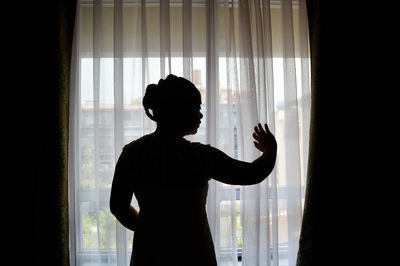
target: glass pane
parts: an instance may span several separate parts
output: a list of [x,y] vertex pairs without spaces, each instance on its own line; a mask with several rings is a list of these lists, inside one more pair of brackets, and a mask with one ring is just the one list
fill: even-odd
[[96,205],[92,202],[81,202],[81,221],[82,239],[81,241],[82,245],[82,249],[85,250],[98,249],[98,233],[97,214]]

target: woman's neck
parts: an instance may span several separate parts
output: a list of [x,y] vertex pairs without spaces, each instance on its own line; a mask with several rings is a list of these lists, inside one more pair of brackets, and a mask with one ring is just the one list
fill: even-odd
[[183,133],[175,128],[171,127],[168,127],[158,124],[156,129],[153,133],[154,135],[162,137],[173,138],[181,138],[185,135]]

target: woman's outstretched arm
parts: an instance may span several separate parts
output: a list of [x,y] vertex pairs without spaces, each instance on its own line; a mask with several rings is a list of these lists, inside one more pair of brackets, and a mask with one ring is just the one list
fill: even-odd
[[131,207],[131,202],[133,194],[133,190],[131,186],[127,183],[126,160],[126,152],[123,151],[117,162],[113,179],[110,198],[110,210],[111,212],[123,226],[133,231],[136,229],[138,214],[137,210],[132,206]]
[[259,123],[254,129],[253,137],[255,138],[254,144],[256,148],[263,152],[262,155],[251,163],[237,160],[230,157],[218,149],[213,149],[213,156],[214,164],[212,177],[217,180],[224,183],[234,185],[251,185],[259,183],[265,179],[272,171],[274,167],[276,158],[277,146],[275,138],[269,130],[267,125],[265,123],[265,130]]

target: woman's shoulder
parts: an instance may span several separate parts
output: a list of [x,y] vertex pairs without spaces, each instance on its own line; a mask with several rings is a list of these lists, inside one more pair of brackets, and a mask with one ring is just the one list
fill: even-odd
[[127,151],[126,152],[130,151],[135,150],[146,144],[146,141],[147,143],[149,139],[149,135],[145,135],[141,137],[140,137],[137,139],[133,140],[127,144],[123,147],[123,151]]
[[189,145],[191,150],[194,154],[198,154],[200,156],[204,158],[205,157],[211,158],[212,154],[215,149],[214,147],[209,144],[205,144],[200,142],[191,142],[189,140],[187,145]]
[[131,152],[135,151],[159,149],[161,145],[170,148],[175,147],[176,151],[185,150],[191,150],[192,152],[204,154],[204,153],[211,152],[214,148],[209,144],[204,144],[200,142],[195,141],[193,142],[184,138],[174,139],[160,139],[150,134],[141,137],[132,141],[124,146],[123,151],[130,153]]
[[203,149],[208,149],[212,147],[210,144],[204,144],[200,142],[192,142],[188,141],[190,146],[194,147],[192,148]]

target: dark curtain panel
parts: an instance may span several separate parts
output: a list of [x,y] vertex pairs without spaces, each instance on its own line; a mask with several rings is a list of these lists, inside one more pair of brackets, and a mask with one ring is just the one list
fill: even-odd
[[297,266],[336,265],[341,265],[346,260],[341,260],[344,237],[341,244],[339,239],[343,236],[338,228],[341,223],[338,219],[347,219],[343,214],[343,207],[338,200],[342,195],[340,190],[341,184],[347,184],[342,178],[346,168],[343,164],[341,154],[346,149],[339,143],[346,129],[343,109],[346,109],[343,100],[346,96],[340,93],[345,86],[347,77],[343,75],[341,64],[346,64],[350,62],[343,59],[342,49],[340,42],[345,40],[343,29],[339,19],[341,11],[332,7],[322,0],[308,0],[307,5],[309,25],[312,87],[311,92],[311,108],[310,141],[306,195],[297,262]]
[[320,96],[321,90],[319,86],[319,68],[320,58],[319,49],[321,44],[320,41],[321,30],[323,26],[320,21],[321,19],[319,9],[319,1],[307,1],[307,8],[309,25],[311,64],[312,91],[311,96],[312,103],[311,108],[310,135],[308,166],[306,189],[305,203],[302,224],[297,262],[297,266],[309,266],[318,265],[316,246],[318,244],[316,239],[317,235],[317,222],[318,186],[318,162],[319,156],[318,151],[321,140],[320,130],[319,126],[321,117],[319,111],[320,105],[323,100]]
[[10,265],[69,265],[68,198],[68,179],[67,168],[68,162],[69,76],[76,3],[75,0],[50,1],[15,1],[2,12],[11,14],[7,28],[12,26],[6,34],[8,46],[6,52],[9,75],[6,77],[8,88],[12,95],[8,97],[10,105],[17,108],[10,109],[6,116],[13,115],[9,125],[11,130],[8,156],[11,160],[8,166],[12,171],[10,178],[11,182],[7,204],[11,225],[7,231],[12,234],[10,243],[6,243],[12,248]]
[[[372,66],[365,61],[369,59],[365,50],[370,49],[369,38],[372,34],[364,34],[369,28],[365,24],[366,18],[361,14],[367,14],[358,3],[355,8],[344,3],[319,0],[307,0],[310,41],[312,83],[311,88],[311,109],[310,142],[305,205],[297,261],[297,266],[358,265],[361,258],[366,254],[361,255],[355,253],[360,245],[360,234],[356,232],[365,224],[365,220],[356,220],[355,217],[361,215],[363,206],[369,205],[359,202],[369,198],[360,196],[363,186],[366,174],[371,168],[372,164],[368,164],[364,157],[369,154],[366,150],[369,142],[365,140],[368,130],[363,131],[368,123],[364,120],[370,118],[366,114],[371,102],[365,100],[371,75],[366,75],[365,68]],[[355,264],[349,263],[356,260]],[[351,186],[356,183],[356,187]],[[359,201],[355,201],[355,196]]]

